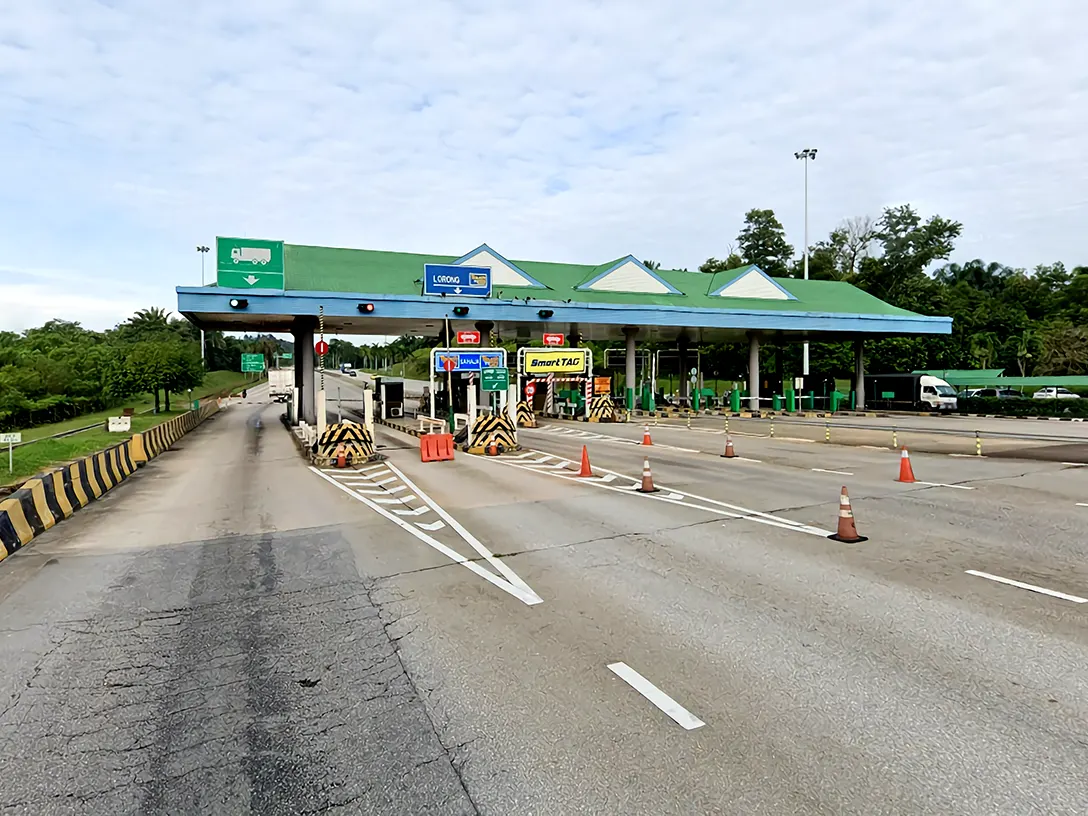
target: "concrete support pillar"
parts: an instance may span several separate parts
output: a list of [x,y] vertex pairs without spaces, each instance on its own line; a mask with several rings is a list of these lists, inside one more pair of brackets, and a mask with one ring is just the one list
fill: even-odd
[[636,370],[636,336],[638,332],[638,327],[624,327],[623,331],[626,337],[625,383],[627,408],[630,412],[635,409],[637,379]]
[[864,348],[862,339],[856,339],[854,343],[855,367],[855,378],[856,410],[861,411],[865,410],[865,393]]
[[753,411],[759,410],[760,406],[759,400],[760,394],[760,379],[759,356],[760,344],[758,334],[752,333],[749,337],[750,342],[749,353],[749,408]]
[[689,341],[686,333],[681,332],[677,339],[678,353],[679,378],[678,393],[681,400],[690,396],[690,387],[688,382],[689,360]]
[[313,351],[314,347],[314,332],[316,325],[316,319],[300,319],[296,320],[296,325],[292,333],[295,347],[295,377],[296,385],[299,389],[299,419],[313,425],[317,425],[317,413]]

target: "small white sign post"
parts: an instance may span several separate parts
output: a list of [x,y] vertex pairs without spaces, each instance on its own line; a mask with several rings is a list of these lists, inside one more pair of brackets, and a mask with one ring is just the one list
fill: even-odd
[[108,424],[107,426],[108,432],[114,433],[123,432],[128,433],[131,429],[131,417],[124,416],[118,417],[108,417]]
[[9,433],[0,433],[0,444],[7,443],[9,456],[9,473],[13,473],[13,446],[22,442],[21,432],[13,432]]

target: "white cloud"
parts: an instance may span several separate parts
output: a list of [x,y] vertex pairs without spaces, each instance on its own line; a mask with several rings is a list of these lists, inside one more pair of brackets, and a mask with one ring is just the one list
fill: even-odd
[[675,4],[500,2],[365,4],[342,0],[161,3],[42,1],[6,4],[0,19],[0,150],[7,159],[0,194],[0,265],[78,269],[61,298],[0,271],[0,329],[19,326],[39,312],[109,326],[137,306],[177,307],[171,286],[199,280],[195,246],[223,233],[271,237],[297,242],[460,254],[485,241],[509,257],[596,263],[629,253],[692,269],[709,255],[724,255],[749,207],[774,207],[797,246],[802,240],[802,170],[792,152],[811,145],[821,150],[811,169],[811,229],[815,240],[845,218],[905,200],[966,224],[958,254],[1025,266],[1056,260],[1082,264],[1088,166],[1082,156],[1088,105],[1088,54],[1079,41],[1088,8],[1071,0],[1050,2],[1045,14],[1024,4],[918,2],[896,6],[849,0],[833,4],[736,2]]

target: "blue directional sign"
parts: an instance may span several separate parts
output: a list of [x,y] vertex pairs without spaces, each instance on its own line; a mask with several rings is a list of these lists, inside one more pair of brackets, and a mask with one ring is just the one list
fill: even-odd
[[504,349],[493,349],[469,352],[438,349],[433,349],[432,354],[433,358],[432,363],[433,369],[437,374],[445,371],[444,360],[451,359],[454,363],[453,372],[479,372],[485,369],[497,369],[506,368],[506,353]]
[[461,296],[490,297],[492,288],[491,269],[486,267],[440,264],[424,264],[423,295],[439,295],[443,294]]

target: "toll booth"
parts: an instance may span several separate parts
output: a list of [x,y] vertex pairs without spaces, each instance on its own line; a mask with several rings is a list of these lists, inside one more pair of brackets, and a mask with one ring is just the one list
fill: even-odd
[[430,357],[430,370],[431,418],[453,418],[461,415],[464,420],[474,407],[477,413],[489,410],[496,413],[506,410],[507,404],[508,373],[505,348],[477,348],[471,349],[433,348]]
[[530,403],[534,412],[550,416],[586,417],[588,404],[592,401],[594,389],[592,351],[588,349],[554,348],[519,348],[518,353],[518,389],[519,401],[531,391]]
[[382,419],[399,418],[404,417],[404,381],[389,381],[375,377],[375,386],[378,414]]

